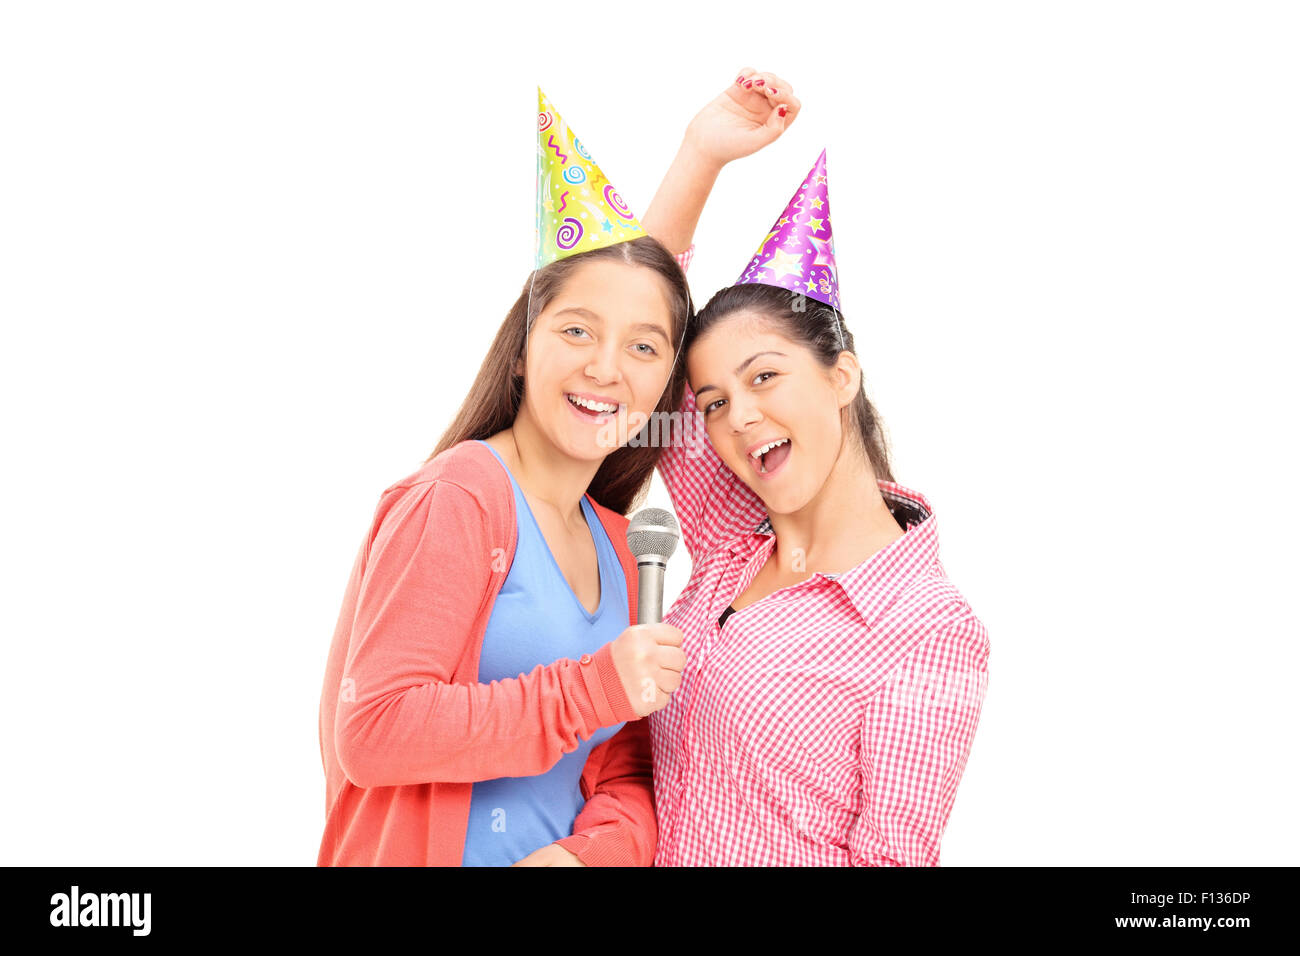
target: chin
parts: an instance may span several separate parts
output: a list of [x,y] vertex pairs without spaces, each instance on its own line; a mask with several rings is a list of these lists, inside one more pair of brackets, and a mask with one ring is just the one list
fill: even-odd
[[632,422],[646,422],[650,412],[625,412],[600,424],[577,422],[578,428],[573,428],[570,422],[557,423],[556,433],[562,440],[558,445],[566,450],[571,457],[589,461],[602,460],[622,448],[628,447],[628,443],[638,432],[632,428]]
[[[744,473],[737,471],[735,466],[730,467],[763,503],[769,514],[790,514],[801,510],[811,502],[816,494],[815,490],[808,490],[806,481],[801,481],[798,473],[787,469],[769,481],[758,478],[752,472]],[[741,467],[749,467],[743,463]]]
[[564,441],[558,444],[570,458],[586,461],[599,461],[616,449],[603,447],[593,436],[575,436],[571,434],[566,436]]
[[810,496],[802,495],[788,491],[773,493],[769,491],[767,495],[760,495],[767,509],[769,514],[791,514],[799,511],[805,507],[811,500]]
[[742,475],[734,466],[730,466],[732,470],[751,491],[759,498],[770,513],[785,513],[796,509],[791,506],[792,495],[790,489],[776,488],[765,482],[755,479],[749,475]]
[[575,419],[566,408],[559,419],[552,420],[549,430],[552,443],[567,456],[575,460],[592,462],[602,460],[617,448],[616,442],[618,435],[616,427],[608,423],[586,422]]

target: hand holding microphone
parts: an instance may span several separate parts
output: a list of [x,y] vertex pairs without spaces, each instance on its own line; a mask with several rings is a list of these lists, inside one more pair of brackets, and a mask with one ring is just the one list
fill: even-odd
[[639,717],[644,717],[666,706],[672,693],[679,687],[686,661],[682,647],[683,634],[677,627],[662,623],[663,578],[667,560],[675,549],[680,536],[675,516],[663,509],[649,508],[640,511],[631,519],[627,531],[629,547],[638,562],[638,591],[637,624],[626,629],[611,645],[614,662],[629,700]]
[[639,717],[644,717],[666,706],[672,694],[680,684],[685,663],[685,655],[682,647],[683,633],[668,623],[636,624],[626,629],[611,644],[613,659],[629,701]]

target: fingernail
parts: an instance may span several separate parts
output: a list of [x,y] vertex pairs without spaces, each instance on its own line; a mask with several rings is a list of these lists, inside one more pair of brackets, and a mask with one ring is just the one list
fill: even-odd
[[772,94],[775,94],[779,91],[775,88],[771,88],[769,87],[766,91]]
[[764,82],[761,78],[756,81],[756,85],[761,86],[765,83]]
[[746,88],[749,88],[753,86],[752,81],[749,81],[744,84]]
[[784,117],[787,111],[785,106],[781,106],[778,110],[778,114],[780,117]]
[[735,81],[737,85],[743,85],[744,80],[744,76],[742,75],[737,77],[736,81]]

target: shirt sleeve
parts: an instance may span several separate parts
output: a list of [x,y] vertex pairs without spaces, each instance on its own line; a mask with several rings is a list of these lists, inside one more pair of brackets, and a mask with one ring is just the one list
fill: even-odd
[[987,686],[988,637],[983,623],[971,614],[949,627],[901,665],[868,704],[860,732],[863,808],[850,829],[849,846],[853,866],[939,866],[940,844],[973,741]]
[[753,530],[766,515],[766,508],[761,499],[725,464],[712,446],[705,429],[704,418],[697,407],[695,395],[688,384],[680,411],[681,440],[669,441],[658,462],[658,468],[667,488],[689,553],[696,560],[707,554],[721,542]]
[[693,242],[688,249],[681,253],[674,256],[685,273],[688,269],[695,250],[695,245]]
[[653,797],[652,756],[648,718],[629,722],[606,742],[593,749],[588,761],[599,761],[600,771],[591,793],[586,793],[585,780],[583,788],[586,803],[575,819],[572,835],[556,842],[589,866],[652,866],[657,839],[657,827]]
[[543,773],[599,728],[637,717],[617,675],[609,644],[580,662],[564,658],[515,678],[482,683],[452,683],[450,677],[478,633],[494,595],[492,576],[510,542],[492,540],[492,524],[477,497],[454,482],[439,480],[402,489],[377,523],[359,589],[335,720],[335,746],[341,768],[350,781],[363,788],[439,782],[468,782]]
[[[688,552],[695,560],[708,553],[722,541],[754,529],[767,513],[759,497],[725,465],[710,444],[693,393],[688,384],[679,414],[681,425],[678,435],[668,442],[657,465],[669,492]],[[696,247],[693,242],[688,249],[675,257],[685,272],[689,266]]]

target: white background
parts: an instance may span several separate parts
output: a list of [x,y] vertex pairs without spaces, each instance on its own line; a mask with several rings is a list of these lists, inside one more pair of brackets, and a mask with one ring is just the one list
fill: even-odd
[[942,865],[1295,864],[1297,856],[1294,373],[1300,211],[1296,8],[1264,3],[565,4],[227,3],[7,3],[0,14],[0,310],[3,316],[3,773],[0,862],[12,864],[314,864],[325,812],[316,716],[328,646],[353,559],[384,487],[418,468],[448,422],[532,263],[536,86],[545,90],[638,215],[644,212],[691,116],[748,65],[787,78],[804,104],[802,116],[776,145],[725,169],[700,223],[691,281],[698,306],[734,279],[821,149],[826,146],[842,296],[875,400],[891,430],[898,480],[931,498],[947,570],[991,631],[990,692],[943,844]]

